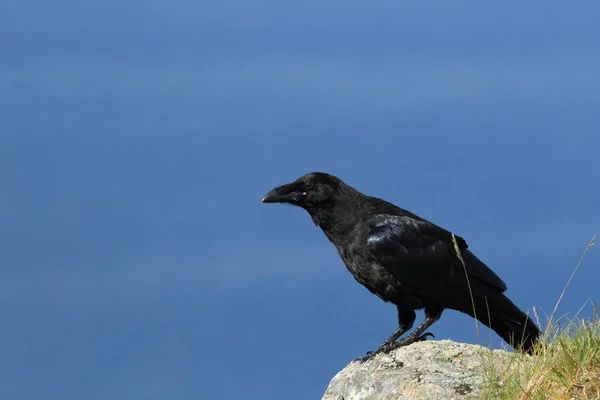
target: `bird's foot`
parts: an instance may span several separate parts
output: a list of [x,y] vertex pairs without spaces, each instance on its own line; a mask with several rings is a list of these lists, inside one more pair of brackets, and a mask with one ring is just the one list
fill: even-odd
[[368,354],[375,354],[383,352],[392,344],[396,341],[388,337],[388,339],[384,341],[376,351],[370,351],[366,353]]
[[385,351],[393,342],[389,342],[385,341],[377,350],[373,351],[368,351],[364,357],[359,357],[353,360],[361,363],[371,359],[372,358],[376,355]]
[[433,338],[435,338],[435,335],[433,333],[427,332],[417,338],[416,342],[421,341],[426,341],[429,336]]
[[377,350],[373,351],[369,351],[367,352],[365,357],[360,357],[354,360],[357,361],[363,362],[373,357],[377,354],[384,352],[390,345],[394,343],[394,342],[390,337],[383,342]]
[[416,342],[426,341],[428,336],[435,337],[433,333],[427,332],[419,336],[414,336],[410,335],[396,342],[391,344],[386,348],[384,352],[387,353],[400,347],[407,346]]
[[386,354],[400,347],[406,346],[416,342],[422,341],[426,341],[428,336],[435,337],[433,333],[427,332],[419,336],[415,336],[411,337],[410,335],[405,338],[400,340],[396,342],[388,341],[387,340],[375,351],[368,351],[365,356],[354,359],[354,361],[361,362],[361,363],[369,360],[378,354],[382,353]]
[[419,336],[412,336],[410,335],[406,337],[395,342],[388,343],[383,346],[374,354],[381,353],[388,353],[398,348],[406,346],[416,342],[426,341],[428,336],[435,337],[433,333],[427,332]]
[[362,363],[371,359],[375,354],[375,352],[369,351],[366,356],[362,357],[355,358],[353,361],[354,362]]

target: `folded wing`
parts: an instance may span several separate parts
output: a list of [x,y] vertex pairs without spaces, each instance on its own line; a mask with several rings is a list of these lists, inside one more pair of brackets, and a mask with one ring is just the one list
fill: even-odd
[[[464,288],[466,284],[463,265],[457,254],[451,233],[425,220],[405,215],[395,215],[382,214],[372,217],[369,221],[366,241],[368,249],[381,265],[402,283],[427,296],[449,295],[452,289]],[[506,284],[489,268],[468,250],[466,242],[460,236],[454,236],[466,265],[466,269],[469,279],[475,279],[485,286],[496,291],[505,292]]]

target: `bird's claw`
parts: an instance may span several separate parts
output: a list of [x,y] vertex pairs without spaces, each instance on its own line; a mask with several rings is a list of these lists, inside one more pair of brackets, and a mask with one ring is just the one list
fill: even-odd
[[435,335],[429,332],[427,332],[418,337],[416,341],[426,341],[429,336],[433,338],[435,338]]
[[359,357],[353,360],[353,362],[355,362],[362,363],[371,359],[375,354],[374,352],[369,352],[368,351],[367,356],[361,357]]
[[384,353],[386,354],[399,347],[398,344],[398,342],[388,342],[390,343],[386,343],[380,347],[377,352],[380,353]]
[[388,346],[393,342],[387,342],[383,344],[376,350],[374,351],[368,351],[364,357],[359,357],[353,360],[354,361],[359,362],[361,363],[366,361],[369,360],[375,356],[380,353],[385,352],[386,346]]
[[376,351],[371,351],[367,352],[367,355],[374,355],[382,352],[386,352],[386,349],[391,345],[395,342],[394,341],[387,339],[389,340],[384,341]]
[[393,344],[395,345],[394,349],[400,347],[409,345],[416,342],[426,341],[428,336],[435,337],[434,334],[430,333],[431,332],[427,332],[417,337],[410,336],[410,335],[402,339],[395,343]]
[[395,342],[387,341],[382,344],[376,351],[367,351],[366,356],[357,358],[353,361],[361,362],[361,363],[371,359],[376,355],[382,353],[386,354],[400,347],[406,346],[415,342],[426,341],[428,336],[434,338],[435,336],[433,333],[427,332],[414,339],[409,336],[405,338]]

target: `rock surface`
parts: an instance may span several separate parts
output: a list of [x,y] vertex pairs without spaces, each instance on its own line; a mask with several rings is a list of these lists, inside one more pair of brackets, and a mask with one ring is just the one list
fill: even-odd
[[353,361],[334,377],[327,388],[322,400],[390,400],[413,399],[458,399],[462,400],[479,399],[484,378],[486,371],[501,371],[507,367],[509,360],[509,354],[501,350],[491,351],[481,346],[454,342],[448,340],[420,342],[398,349],[387,354],[380,354],[365,362]]

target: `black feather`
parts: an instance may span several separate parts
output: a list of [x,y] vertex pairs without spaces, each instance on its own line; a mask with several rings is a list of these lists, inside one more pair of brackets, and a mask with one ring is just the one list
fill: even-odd
[[411,328],[415,317],[414,310],[424,309],[427,318],[424,323],[405,339],[407,344],[418,339],[422,331],[439,319],[443,310],[449,308],[471,315],[492,329],[512,346],[531,352],[534,344],[542,334],[532,320],[504,295],[508,287],[501,278],[472,253],[464,239],[410,212],[378,198],[365,195],[333,176],[323,173],[313,173],[302,177],[285,188],[302,187],[302,200],[293,204],[305,209],[334,245],[348,269],[357,281],[385,301],[395,304],[398,309],[399,328],[380,349],[390,349],[399,335]]

